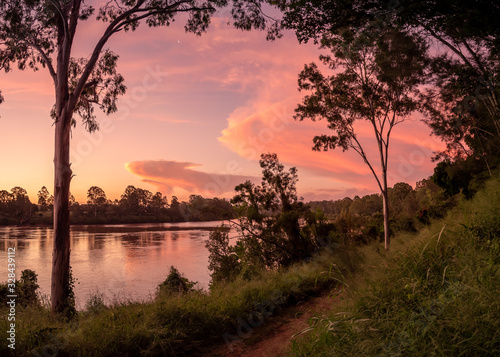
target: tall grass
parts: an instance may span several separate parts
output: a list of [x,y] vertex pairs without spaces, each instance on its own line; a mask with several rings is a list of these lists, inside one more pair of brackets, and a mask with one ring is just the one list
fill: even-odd
[[[199,355],[212,345],[244,339],[269,316],[277,314],[279,310],[310,295],[334,287],[345,279],[345,275],[359,264],[349,249],[339,249],[332,252],[325,252],[313,258],[310,262],[296,265],[285,271],[263,272],[256,278],[250,281],[240,280],[216,287],[209,293],[195,290],[185,294],[171,293],[160,294],[152,303],[124,303],[109,307],[104,306],[97,295],[89,300],[86,311],[80,313],[71,321],[59,320],[51,316],[47,306],[20,308],[16,312],[16,355],[63,356],[128,356]],[[0,347],[0,355],[7,356],[13,353],[4,342]],[[0,322],[0,330],[7,331],[8,321],[4,317]]]
[[289,355],[296,356],[433,356],[500,356],[500,266],[500,179],[491,179],[473,200],[462,202],[450,212],[446,218],[423,230],[408,243],[409,236],[398,237],[399,244],[406,242],[408,250],[396,245],[393,253],[386,255],[380,264],[376,264],[373,254],[364,267],[374,264],[371,279],[359,282],[356,290],[345,305],[335,308],[327,318],[316,318],[311,321],[313,326],[295,339]]

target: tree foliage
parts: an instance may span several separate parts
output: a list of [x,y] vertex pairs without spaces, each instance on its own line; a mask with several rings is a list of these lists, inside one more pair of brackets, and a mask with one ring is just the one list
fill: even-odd
[[190,281],[186,278],[173,266],[171,266],[167,277],[164,282],[158,285],[158,295],[171,294],[185,294],[192,290],[197,283]]
[[43,186],[38,193],[38,204],[42,210],[45,210],[47,208],[50,195],[49,191],[48,190],[45,186]]
[[208,268],[211,272],[211,285],[226,281],[231,281],[241,273],[242,265],[235,248],[234,245],[230,245],[228,232],[229,228],[224,226],[222,226],[209,234],[209,238],[206,242],[205,245],[209,252],[209,264]]
[[[431,219],[442,218],[446,213],[456,202],[455,198],[447,195],[444,189],[435,184],[431,179],[425,179],[417,182],[415,188],[404,182],[397,183],[388,189],[391,225],[391,231],[396,232],[402,231],[407,232],[414,232],[425,224],[429,224]],[[382,203],[382,198],[380,194],[370,194],[362,197],[356,196],[352,199],[348,197],[333,201],[315,201],[307,203],[314,210],[321,210],[333,224],[334,228],[333,234],[346,244],[354,244],[367,243],[374,240],[383,240],[384,236],[383,218],[381,213]]]
[[[21,272],[21,276],[19,280],[15,280],[16,305],[24,307],[32,307],[41,305],[41,301],[38,290],[39,287],[38,282],[38,276],[33,270],[26,269]],[[6,305],[11,299],[12,293],[8,283],[0,284],[0,300],[3,305]]]
[[91,186],[93,187],[90,187],[87,193],[87,204],[91,205],[100,206],[105,205],[108,201],[105,194],[104,190],[99,187],[95,186]]
[[292,168],[287,171],[279,161],[276,154],[262,154],[260,162],[263,174],[261,185],[256,185],[249,181],[239,185],[235,189],[236,193],[231,202],[235,205],[239,220],[237,228],[241,235],[239,243],[244,251],[245,259],[253,265],[274,268],[282,266],[286,266],[309,257],[315,246],[313,238],[302,230],[300,224],[300,219],[306,218],[309,210],[297,197],[296,186],[298,179],[296,168]]
[[229,244],[229,238],[227,229],[222,228],[211,233],[206,245],[210,253],[210,263],[209,267],[212,272],[212,283],[229,280],[240,274],[244,277],[249,278],[261,269],[275,269],[288,266],[292,264],[309,258],[317,249],[328,245],[330,236],[329,226],[325,224],[297,197],[296,184],[298,180],[296,168],[286,169],[279,161],[276,154],[262,154],[260,162],[263,174],[261,185],[256,185],[249,180],[235,187],[236,194],[231,201],[234,205],[238,216],[237,220],[231,222],[238,233],[234,246]]
[[491,0],[480,0],[472,2],[464,0],[393,1],[298,0],[277,1],[284,12],[283,26],[295,31],[299,40],[305,42],[311,39],[318,43],[326,36],[339,35],[347,31],[364,31],[376,37],[381,30],[395,26],[418,37],[427,44],[428,50],[427,54],[431,61],[431,71],[427,83],[428,92],[422,92],[421,99],[426,116],[426,121],[435,134],[447,144],[447,148],[444,152],[438,153],[438,157],[462,157],[466,155],[474,155],[480,157],[498,152],[500,136],[499,98],[500,90],[499,77],[500,63],[498,59],[500,52],[499,28],[497,24],[500,13],[500,6]]

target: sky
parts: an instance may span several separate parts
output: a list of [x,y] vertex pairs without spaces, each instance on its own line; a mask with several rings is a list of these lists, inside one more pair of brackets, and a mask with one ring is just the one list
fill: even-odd
[[[258,31],[242,32],[227,25],[228,13],[220,12],[213,20],[208,32],[200,37],[185,33],[181,20],[169,27],[152,29],[141,25],[136,32],[118,33],[105,46],[119,55],[118,72],[124,76],[128,92],[118,100],[118,112],[108,116],[98,112],[100,131],[89,135],[79,121],[72,132],[71,155],[73,177],[70,190],[78,202],[85,203],[88,187],[100,186],[111,200],[118,199],[128,185],[161,192],[170,200],[173,194],[185,201],[192,193],[207,197],[232,197],[236,185],[248,179],[260,183],[261,172],[258,162],[261,153],[274,152],[286,167],[298,167],[298,193],[305,201],[342,198],[378,192],[378,187],[369,169],[355,152],[338,150],[325,152],[312,152],[313,136],[328,133],[325,121],[314,122],[308,121],[298,122],[293,119],[294,110],[305,94],[297,91],[297,77],[305,63],[318,62],[318,54],[326,52],[311,44],[299,44],[292,32],[274,42],[265,41],[266,34]],[[32,202],[37,202],[36,194],[44,185],[53,193],[53,166],[54,128],[49,113],[54,102],[54,91],[52,81],[47,71],[42,68],[36,72],[29,70],[0,73],[0,89],[6,101],[0,105],[0,190],[9,190],[17,185],[25,188]],[[443,147],[440,141],[430,135],[430,129],[422,122],[420,114],[395,127],[391,137],[389,168],[389,185],[404,181],[414,186],[416,182],[431,175],[435,164],[431,162],[433,152]],[[102,22],[86,21],[78,29],[73,53],[74,57],[88,57],[104,29]],[[372,131],[366,126],[359,126],[360,137],[375,167],[379,166]]]

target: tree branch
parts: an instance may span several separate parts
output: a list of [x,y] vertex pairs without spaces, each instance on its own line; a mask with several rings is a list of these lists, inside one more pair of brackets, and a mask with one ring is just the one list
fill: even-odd
[[351,144],[351,148],[353,148],[363,159],[366,164],[367,164],[376,180],[379,187],[381,191],[383,191],[382,186],[377,174],[376,173],[368,159],[360,143],[357,139],[355,135],[352,135],[352,140],[356,141],[357,147],[355,145]]
[[[153,15],[173,12],[180,6],[185,3],[189,3],[191,0],[184,0],[176,2],[164,8],[158,9],[155,11],[151,11],[151,8],[139,8],[146,2],[143,0],[139,0],[135,6],[123,13],[110,23],[110,24],[106,29],[103,35],[96,45],[90,58],[76,86],[74,91],[71,95],[70,104],[73,108],[75,106],[82,91],[99,58],[101,51],[108,40],[111,36],[119,31],[125,26],[130,23],[136,22]],[[138,18],[129,19],[129,17],[137,13],[143,12],[147,13],[136,17]],[[199,9],[195,7],[183,10],[184,11],[198,10]]]
[[49,2],[53,4],[57,11],[60,16],[61,20],[63,23],[64,31],[66,37],[68,28],[67,27],[66,20],[59,2],[54,0],[49,0]]
[[421,23],[420,23],[422,27],[428,31],[435,38],[441,42],[450,49],[462,59],[466,65],[473,69],[476,69],[465,56],[464,54],[447,41],[441,36],[439,35],[433,30],[428,26]]
[[28,45],[31,46],[37,50],[39,52],[43,59],[53,80],[55,85],[57,86],[57,74],[55,70],[49,57],[48,56],[38,44],[29,42],[24,42]]

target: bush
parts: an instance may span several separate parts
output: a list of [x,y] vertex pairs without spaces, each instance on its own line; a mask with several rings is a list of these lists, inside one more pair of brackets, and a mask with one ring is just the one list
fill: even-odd
[[166,279],[163,283],[159,284],[158,289],[159,294],[170,294],[175,293],[180,294],[184,294],[195,289],[192,288],[198,283],[187,280],[189,279],[183,277],[180,273],[175,267],[171,266],[169,273]]
[[[15,281],[15,295],[17,295],[16,304],[24,307],[36,305],[40,305],[40,302],[37,291],[39,287],[37,283],[37,274],[31,270],[27,269],[22,271],[20,279]],[[2,306],[6,306],[7,301],[11,299],[6,296],[14,294],[9,290],[8,284],[6,283],[4,284],[0,284],[0,297]]]
[[242,271],[242,265],[235,251],[234,247],[229,246],[228,229],[223,226],[210,233],[209,237],[205,245],[209,252],[209,265],[208,267],[211,272],[212,284],[219,283],[219,282],[232,280]]

